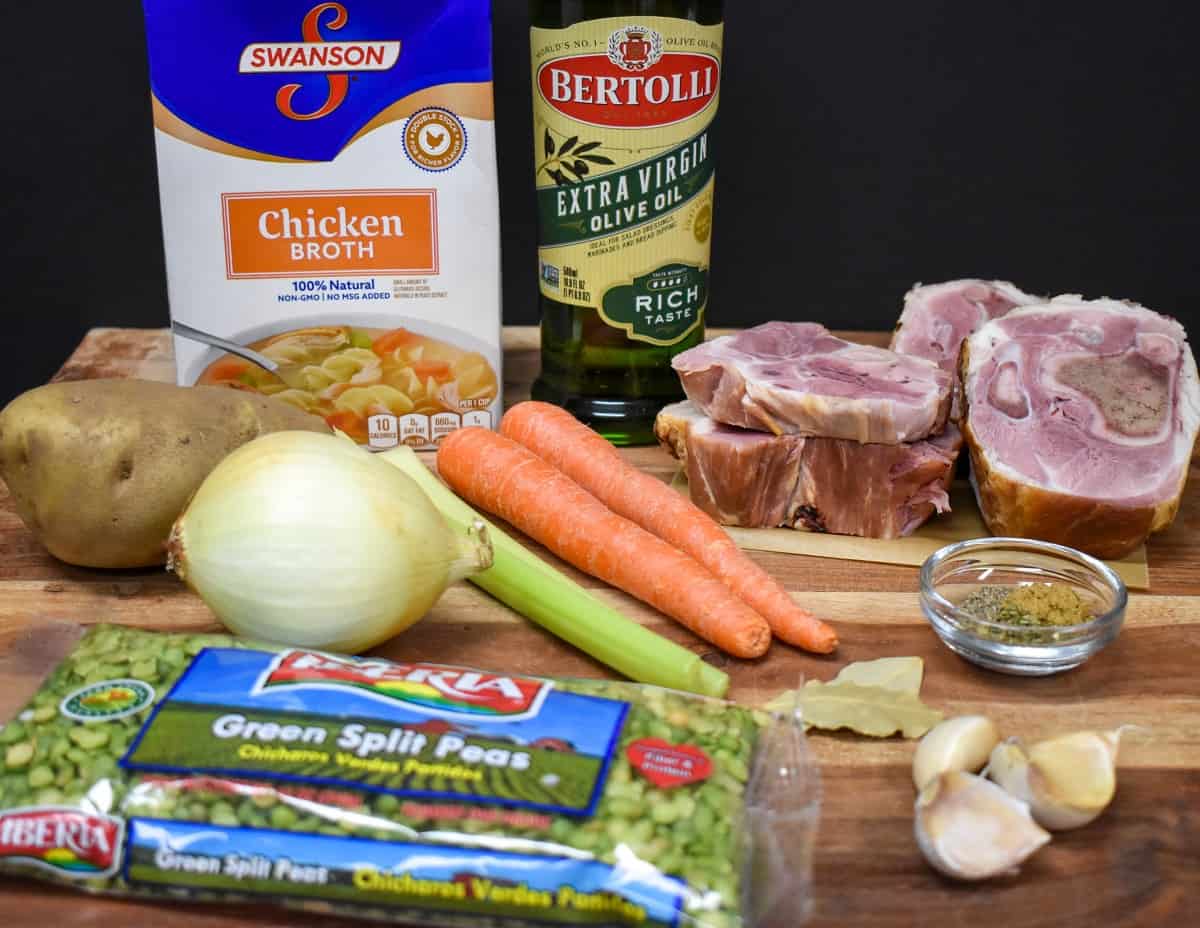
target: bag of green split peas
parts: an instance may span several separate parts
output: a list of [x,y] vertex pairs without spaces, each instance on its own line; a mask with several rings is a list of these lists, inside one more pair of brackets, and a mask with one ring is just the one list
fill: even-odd
[[[731,928],[754,925],[744,914],[745,837],[741,819],[765,717],[725,702],[622,682],[504,677],[483,672],[304,653],[217,635],[172,635],[102,625],[89,631],[17,716],[0,730],[0,869],[100,892],[156,898],[257,899],[384,919],[474,925],[482,915],[503,926],[561,923]],[[604,750],[588,754],[586,725],[553,728],[562,706],[616,719]],[[450,680],[491,700],[488,711],[513,711],[511,722],[450,705],[429,687]],[[216,703],[200,699],[210,663],[222,668]],[[243,665],[257,675],[243,693],[236,681]],[[319,678],[304,678],[304,662],[321,665]],[[435,755],[446,744],[458,751],[454,759]]]

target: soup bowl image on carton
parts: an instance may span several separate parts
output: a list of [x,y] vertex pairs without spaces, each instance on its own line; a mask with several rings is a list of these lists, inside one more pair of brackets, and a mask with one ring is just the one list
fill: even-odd
[[332,426],[373,449],[386,449],[402,443],[418,448],[431,446],[447,433],[463,426],[494,427],[500,415],[499,350],[485,341],[436,323],[381,314],[340,312],[275,321],[238,332],[230,339],[279,365],[274,373],[251,361],[214,347],[201,352],[181,374],[185,384],[221,385],[268,394],[324,418]]
[[186,336],[174,339],[178,380],[260,392],[312,411],[368,447],[432,447],[442,435],[466,425],[495,426],[501,408],[498,208],[492,82],[490,3],[485,0],[420,0],[399,4],[370,0],[258,0],[145,0],[152,101],[172,321],[256,352],[271,360],[274,371]]

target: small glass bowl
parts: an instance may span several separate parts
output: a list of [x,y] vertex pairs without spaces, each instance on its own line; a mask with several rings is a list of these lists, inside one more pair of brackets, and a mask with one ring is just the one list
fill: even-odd
[[[1023,538],[991,537],[950,544],[931,555],[921,567],[920,584],[922,609],[937,634],[951,650],[977,665],[1000,672],[1029,676],[1049,675],[1077,667],[1116,638],[1123,622],[1128,596],[1124,582],[1104,563],[1070,547]],[[1070,586],[1093,611],[1093,619],[1071,626],[1021,627],[1015,631],[1024,639],[1019,645],[1005,640],[1014,634],[1014,627],[979,619],[957,608],[957,604],[983,585],[1015,586],[1051,582]]]

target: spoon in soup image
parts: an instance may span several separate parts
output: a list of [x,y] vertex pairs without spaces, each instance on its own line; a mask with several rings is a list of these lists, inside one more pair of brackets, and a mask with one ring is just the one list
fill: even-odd
[[276,376],[288,386],[301,387],[299,366],[282,364],[253,349],[198,329],[173,319],[171,327],[173,332],[179,336],[223,350],[232,355],[250,362]]
[[399,417],[414,413],[427,416],[443,412],[459,413],[489,407],[498,395],[498,377],[484,355],[404,328],[380,329],[340,325],[296,329],[241,346],[208,365],[196,383],[228,386],[271,395],[323,417],[331,425],[366,443],[369,419],[372,415],[389,414]]

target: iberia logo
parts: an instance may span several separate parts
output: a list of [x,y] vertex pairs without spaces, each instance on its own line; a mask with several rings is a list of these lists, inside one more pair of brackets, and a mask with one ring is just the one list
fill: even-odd
[[0,859],[27,863],[52,871],[71,880],[109,876],[117,871],[123,829],[122,820],[109,816],[89,814],[75,809],[45,806],[11,809],[0,813]]
[[717,57],[702,53],[665,51],[662,35],[649,27],[630,25],[612,31],[603,54],[573,55],[547,61],[538,69],[536,81],[540,95],[554,109],[577,122],[609,128],[649,128],[669,125],[698,115],[716,99],[720,67]]
[[115,719],[136,713],[151,703],[155,696],[155,690],[143,681],[134,679],[117,679],[98,682],[76,690],[66,696],[60,704],[60,712],[64,715],[82,721],[99,721]]
[[552,686],[550,681],[497,675],[434,664],[402,664],[335,657],[317,652],[293,650],[282,652],[260,676],[251,692],[255,695],[289,688],[349,689],[369,698],[431,714],[514,721],[535,717]]
[[346,6],[337,2],[324,2],[316,5],[305,15],[301,27],[302,42],[253,43],[244,47],[239,62],[239,72],[248,74],[301,72],[325,73],[327,84],[325,101],[314,110],[299,113],[293,106],[294,96],[304,88],[300,83],[286,83],[276,92],[276,105],[282,115],[295,120],[313,120],[326,116],[338,108],[345,99],[349,89],[349,71],[384,71],[394,66],[399,56],[401,43],[396,41],[326,41],[322,34],[322,16],[332,14],[324,24],[325,28],[335,31],[343,29],[349,18]]

